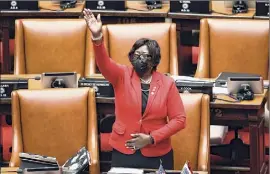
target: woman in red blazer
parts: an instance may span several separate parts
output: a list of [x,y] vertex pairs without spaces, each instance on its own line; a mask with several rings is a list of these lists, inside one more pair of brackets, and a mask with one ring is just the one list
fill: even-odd
[[100,14],[96,19],[89,9],[84,9],[84,17],[92,34],[92,40],[94,44],[94,49],[98,68],[107,80],[113,85],[115,94],[115,112],[116,116],[115,121],[109,142],[113,148],[112,157],[112,167],[154,168],[158,168],[160,164],[160,160],[162,160],[162,164],[165,169],[173,169],[173,153],[170,141],[170,137],[185,127],[185,122],[186,118],[183,105],[179,94],[173,79],[155,71],[160,61],[160,48],[156,41],[149,39],[140,39],[134,44],[128,56],[131,63],[132,67],[122,65],[118,64],[109,58],[103,43],[102,34],[102,23],[100,19]]

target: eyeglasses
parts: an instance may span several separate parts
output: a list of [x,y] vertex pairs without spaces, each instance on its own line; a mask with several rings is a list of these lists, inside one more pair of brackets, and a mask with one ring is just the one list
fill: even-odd
[[136,59],[140,58],[143,59],[151,60],[152,56],[148,54],[134,54],[133,58]]

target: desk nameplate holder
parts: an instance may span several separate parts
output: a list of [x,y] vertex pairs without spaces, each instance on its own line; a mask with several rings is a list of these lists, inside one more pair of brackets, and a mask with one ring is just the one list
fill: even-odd
[[264,0],[257,0],[256,3],[256,16],[269,16],[269,0],[268,1]]
[[213,101],[213,87],[214,83],[212,82],[188,82],[176,80],[176,82],[175,82],[178,89],[179,93],[201,93],[208,94],[210,98],[210,101]]
[[0,10],[13,11],[37,11],[39,10],[38,1],[36,0],[33,0],[29,1],[0,1]]
[[24,89],[28,89],[28,79],[15,79],[5,80],[1,79],[0,82],[0,99],[7,99],[11,98],[11,94],[13,90]]
[[[95,89],[97,98],[98,97],[114,97],[114,91],[112,86],[107,80],[103,79],[90,79],[86,78],[86,79],[83,78],[78,81],[78,87],[92,87]],[[4,100],[6,99],[10,99],[12,91],[20,89],[28,89],[28,79],[10,79],[6,80],[2,79],[0,81],[0,99]]]
[[211,3],[212,2],[208,0],[208,1],[203,0],[201,1],[184,1],[180,0],[182,1],[170,1],[170,12],[189,13],[195,13],[206,14],[210,14],[212,9]]
[[93,87],[95,90],[97,98],[98,97],[114,97],[114,91],[112,86],[107,80],[103,79],[86,78],[81,78],[78,82],[78,87]]
[[125,11],[126,9],[126,1],[121,0],[115,1],[96,1],[92,0],[90,1],[86,1],[86,8],[88,8],[94,10],[106,10],[121,11]]

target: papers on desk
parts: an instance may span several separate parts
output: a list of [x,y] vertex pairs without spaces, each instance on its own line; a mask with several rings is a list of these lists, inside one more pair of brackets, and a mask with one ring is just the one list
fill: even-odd
[[108,171],[108,174],[143,174],[144,172],[142,169],[128,168],[114,167],[109,170],[111,171]]
[[188,76],[178,76],[172,75],[171,77],[175,80],[173,81],[177,81],[192,82],[209,82],[209,80],[206,80],[192,77]]
[[266,81],[266,79],[263,83],[265,89],[269,88],[269,81]]
[[212,90],[213,94],[229,94],[227,87],[223,88],[225,87],[213,87],[213,92]]

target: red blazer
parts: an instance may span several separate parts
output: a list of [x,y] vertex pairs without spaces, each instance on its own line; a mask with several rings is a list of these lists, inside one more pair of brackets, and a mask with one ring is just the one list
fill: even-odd
[[151,134],[154,139],[155,144],[147,146],[141,149],[141,153],[145,156],[150,157],[160,156],[168,153],[171,149],[170,137],[185,127],[185,122],[186,118],[184,108],[180,96],[173,79],[157,72],[153,72],[150,88],[147,106],[143,116],[141,113],[142,103],[141,84],[139,78],[132,67],[118,64],[111,59],[109,57],[103,43],[99,45],[94,45],[94,49],[98,68],[105,78],[113,85],[115,94],[115,112],[116,118],[110,138],[109,143],[115,149],[125,154],[133,154],[134,151],[125,147],[125,142],[133,137],[129,134],[140,133]]

